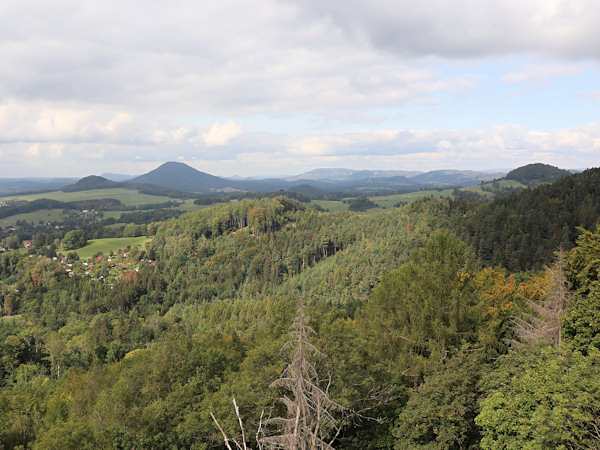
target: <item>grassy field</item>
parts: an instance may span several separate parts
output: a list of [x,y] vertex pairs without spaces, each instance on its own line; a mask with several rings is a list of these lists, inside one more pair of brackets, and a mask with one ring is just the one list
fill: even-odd
[[[81,259],[89,259],[96,253],[101,252],[107,256],[111,251],[115,252],[120,249],[123,250],[128,246],[132,248],[142,246],[150,240],[144,236],[140,237],[128,238],[111,238],[90,240],[86,246],[80,249],[74,250]],[[69,252],[63,251],[64,254]]]
[[140,193],[136,190],[121,188],[115,188],[111,189],[107,189],[91,190],[75,192],[67,192],[57,191],[42,193],[14,196],[2,197],[0,200],[4,200],[15,199],[29,201],[45,198],[65,202],[100,199],[107,198],[113,198],[119,200],[124,204],[130,206],[166,202],[173,199],[162,196],[155,196]]
[[[517,181],[513,180],[509,180],[503,179],[495,182],[497,187],[502,188],[519,188],[523,189],[527,187],[523,184]],[[475,186],[462,188],[459,190],[474,192],[487,198],[490,199],[494,197],[494,193],[486,190],[483,190],[481,185],[477,185]],[[484,186],[494,190],[494,183],[490,182],[483,185]]]
[[17,221],[23,221],[32,222],[37,225],[40,221],[45,222],[49,222],[56,221],[65,216],[62,212],[64,210],[58,209],[46,209],[33,212],[20,214],[0,219],[0,227],[4,228],[12,226],[15,226]]
[[188,212],[194,211],[206,208],[211,205],[195,205],[194,203],[194,199],[188,199],[184,200],[183,204],[173,209],[176,209]]
[[379,205],[386,208],[392,208],[400,202],[405,203],[411,202],[411,201],[426,197],[433,196],[437,198],[444,197],[452,197],[452,189],[448,189],[440,190],[435,189],[431,190],[424,190],[408,193],[383,196],[373,196],[369,197],[370,200]]

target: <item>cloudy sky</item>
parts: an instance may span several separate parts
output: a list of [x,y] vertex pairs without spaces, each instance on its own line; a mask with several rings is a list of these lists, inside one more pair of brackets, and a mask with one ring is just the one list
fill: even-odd
[[407,170],[511,168],[533,162],[543,162],[570,169],[600,166],[600,3],[596,0],[352,0],[154,1],[4,0],[0,4],[0,177],[37,176],[82,176],[104,172],[139,174],[170,160],[181,160],[200,170],[219,175],[265,176],[293,174],[320,167],[374,168]]

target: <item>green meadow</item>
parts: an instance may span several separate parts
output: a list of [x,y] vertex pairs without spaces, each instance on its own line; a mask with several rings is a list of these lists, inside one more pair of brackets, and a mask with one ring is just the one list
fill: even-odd
[[60,220],[61,218],[65,216],[62,209],[46,209],[28,213],[19,214],[1,219],[0,220],[0,227],[4,228],[6,227],[15,226],[18,221],[23,221],[32,222],[37,225],[40,222],[51,222]]
[[[106,255],[110,254],[110,252],[116,253],[119,249],[124,250],[129,246],[132,248],[143,246],[147,242],[151,240],[144,236],[139,237],[127,238],[111,238],[90,240],[86,246],[82,248],[74,250],[81,259],[89,259],[98,252],[101,252]],[[63,251],[63,253],[69,253],[64,251]]]
[[100,189],[72,192],[55,191],[51,192],[4,197],[0,200],[10,200],[8,199],[31,201],[43,198],[66,202],[111,198],[119,200],[125,205],[130,206],[135,206],[145,204],[160,203],[172,200],[168,197],[162,196],[157,196],[145,194],[141,194],[138,190],[121,188],[111,188],[109,189]]

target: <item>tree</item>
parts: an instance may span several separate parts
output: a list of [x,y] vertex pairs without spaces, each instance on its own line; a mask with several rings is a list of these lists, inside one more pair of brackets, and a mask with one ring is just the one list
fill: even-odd
[[600,224],[593,233],[585,229],[577,241],[578,246],[570,251],[568,259],[569,277],[575,292],[574,298],[566,312],[562,325],[562,332],[571,347],[585,353],[592,347],[600,349]]
[[292,360],[283,372],[280,378],[274,381],[271,386],[275,388],[282,388],[288,391],[291,396],[285,394],[280,399],[286,410],[286,416],[270,418],[265,421],[265,429],[270,426],[275,428],[275,432],[260,439],[259,443],[267,449],[292,449],[296,450],[315,449],[330,449],[340,430],[340,423],[334,415],[345,411],[344,407],[330,399],[329,395],[330,377],[326,380],[320,379],[316,368],[315,361],[325,356],[309,341],[309,335],[314,334],[314,330],[307,325],[303,305],[299,311],[299,315],[294,320],[291,333],[292,339],[285,344],[284,348],[291,348],[293,352]]
[[[475,420],[482,432],[481,449],[514,448],[536,449],[541,448],[600,448],[600,351],[591,349],[588,356],[559,347],[525,349],[527,356],[514,352],[500,359],[498,368],[490,375],[495,378],[496,387],[481,403],[482,410]],[[514,358],[522,359],[526,357],[515,371],[512,367]]]
[[545,295],[541,301],[537,301],[534,299],[528,300],[529,313],[523,313],[521,317],[515,317],[515,331],[518,337],[524,342],[533,344],[541,340],[549,341],[555,345],[559,345],[561,341],[561,318],[569,303],[569,298],[568,285],[564,268],[565,265],[563,252],[558,252],[555,264],[545,270],[545,281],[547,286]]
[[411,256],[411,261],[385,276],[375,289],[361,316],[372,343],[372,351],[380,360],[388,363],[390,371],[413,377],[415,382],[425,373],[444,360],[449,348],[460,342],[474,337],[474,296],[469,282],[468,267],[468,257],[465,244],[449,231],[440,231],[433,234],[422,249],[415,251]]
[[64,250],[71,250],[80,248],[85,246],[87,242],[87,239],[83,230],[73,230],[66,233],[63,239],[62,243]]
[[474,421],[477,414],[480,391],[478,384],[485,365],[485,353],[479,349],[465,347],[456,355],[451,358],[434,374],[426,377],[424,381],[419,387],[412,390],[408,401],[398,419],[397,424],[393,431],[397,439],[396,448],[400,449],[411,448],[443,449],[452,448],[466,448],[477,444],[479,440],[479,433]]
[[355,198],[348,201],[348,205],[349,203],[348,210],[351,211],[366,211],[372,208],[377,207],[377,205],[365,196],[359,196]]

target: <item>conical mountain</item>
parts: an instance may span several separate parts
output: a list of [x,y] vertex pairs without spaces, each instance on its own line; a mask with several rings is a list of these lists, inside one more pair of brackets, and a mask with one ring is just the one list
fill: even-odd
[[189,192],[208,192],[230,188],[235,188],[235,182],[199,171],[183,163],[175,162],[168,162],[147,173],[130,180],[131,183],[138,184],[149,184],[170,189]]

